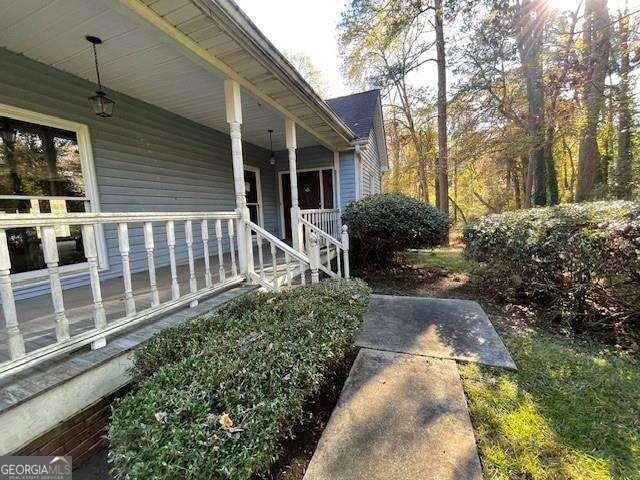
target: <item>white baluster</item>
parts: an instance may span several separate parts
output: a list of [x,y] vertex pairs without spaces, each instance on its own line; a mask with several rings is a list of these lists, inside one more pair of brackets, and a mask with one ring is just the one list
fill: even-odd
[[319,247],[318,238],[315,232],[310,232],[309,239],[309,243],[310,255],[309,255],[311,271],[311,283],[319,283],[319,273],[318,269],[320,264],[320,254]]
[[[193,238],[192,221],[188,219],[185,223],[185,234],[188,256],[188,260],[190,280],[190,292],[194,295],[197,291],[197,282],[195,274],[195,266],[193,250]],[[192,309],[198,305],[198,300],[194,300],[189,304]]]
[[337,269],[337,273],[338,277],[341,277],[342,275],[341,265],[342,261],[341,262],[342,251],[340,247],[336,245],[336,255]]
[[219,267],[219,281],[222,282],[225,280],[225,276],[224,259],[222,241],[222,224],[220,219],[216,219],[215,229],[217,244]]
[[[107,325],[106,315],[102,300],[101,289],[98,267],[97,250],[94,226],[91,224],[81,226],[82,232],[84,252],[89,268],[90,281],[92,292],[94,306],[95,326],[98,330],[104,329]],[[103,348],[106,344],[106,337],[101,337],[94,340],[91,344],[92,349]]]
[[135,300],[133,296],[131,275],[130,262],[130,250],[128,234],[128,225],[125,223],[119,223],[118,227],[119,249],[122,261],[123,276],[125,295],[125,311],[127,316],[133,316],[136,312]]
[[231,258],[232,276],[235,277],[238,275],[235,252],[234,233],[234,224],[232,219],[228,219],[228,232],[230,247],[230,252]]
[[279,283],[277,280],[277,263],[276,248],[274,243],[270,243],[270,247],[272,263],[273,275],[273,282],[275,292],[279,291]]
[[263,280],[265,278],[264,269],[264,258],[262,241],[262,237],[258,232],[256,235],[257,241],[257,245],[259,261],[259,268],[260,276]]
[[5,326],[8,338],[11,359],[16,359],[25,355],[25,349],[23,337],[18,324],[17,315],[10,274],[11,266],[6,234],[6,230],[0,229],[0,300],[1,298],[5,322]]
[[205,286],[208,288],[212,287],[212,281],[210,267],[210,262],[208,240],[209,240],[208,223],[206,219],[203,219],[201,223],[201,231],[203,246],[203,251],[205,266]]
[[327,269],[331,271],[331,259],[330,254],[332,245],[328,238],[324,238],[324,242],[326,246],[326,263]]
[[154,307],[159,305],[159,295],[157,287],[154,257],[154,247],[153,226],[152,222],[144,222],[144,234],[145,248],[147,252],[148,272],[150,284],[151,298],[151,306]]
[[166,222],[166,230],[167,244],[169,252],[170,262],[172,300],[177,300],[180,296],[180,291],[177,276],[177,269],[175,253],[175,247],[176,243],[175,236],[175,225],[173,220],[171,220]]
[[299,264],[300,271],[300,275],[301,285],[303,285],[303,287],[306,283],[306,268],[304,264],[304,262],[300,261]]
[[289,254],[285,252],[286,275],[285,278],[286,278],[286,282],[288,287],[291,287],[292,282],[291,273],[291,260]]
[[348,229],[347,225],[343,225],[341,231],[341,241],[344,251],[343,255],[344,257],[344,278],[350,278],[349,261],[349,242]]
[[60,279],[58,262],[59,262],[55,229],[54,227],[41,227],[41,236],[44,258],[48,271],[50,283],[52,300],[55,315],[56,327],[55,325],[56,337],[59,342],[70,339],[68,319],[65,314],[63,295]]

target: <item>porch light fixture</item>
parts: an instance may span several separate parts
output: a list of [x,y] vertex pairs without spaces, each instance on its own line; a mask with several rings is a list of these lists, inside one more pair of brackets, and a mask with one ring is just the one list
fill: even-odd
[[12,149],[17,138],[17,131],[10,123],[8,118],[4,117],[5,118],[0,118],[0,138],[2,138],[4,148],[5,152],[5,155],[0,156],[0,166],[6,166],[7,164],[6,155],[11,152],[8,150]]
[[17,136],[17,130],[10,124],[9,119],[5,117],[5,118],[0,119],[0,136],[2,139],[4,144],[6,145],[15,143]]
[[272,129],[268,129],[269,134],[270,146],[270,155],[269,162],[272,166],[276,164],[275,153],[274,155],[272,137],[273,131]]
[[115,106],[115,101],[106,96],[106,95],[102,88],[99,70],[96,46],[102,44],[102,40],[100,38],[93,36],[86,36],[86,40],[90,42],[93,50],[98,88],[95,95],[88,98],[91,103],[94,111],[99,117],[111,117]]

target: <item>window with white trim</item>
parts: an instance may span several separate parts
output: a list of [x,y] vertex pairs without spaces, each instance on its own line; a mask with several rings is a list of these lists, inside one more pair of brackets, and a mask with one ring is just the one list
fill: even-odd
[[[0,213],[61,213],[92,211],[91,200],[87,193],[77,132],[48,124],[34,122],[5,115],[0,111]],[[34,228],[7,229],[7,235],[13,275],[45,269],[39,229]],[[87,262],[83,250],[80,226],[58,226],[56,230],[61,267]]]

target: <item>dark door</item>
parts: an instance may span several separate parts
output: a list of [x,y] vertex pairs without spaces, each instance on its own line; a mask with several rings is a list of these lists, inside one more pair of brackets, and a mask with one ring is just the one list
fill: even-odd
[[[301,210],[310,209],[321,209],[320,178],[318,171],[310,171],[306,172],[297,172],[299,206]],[[283,198],[284,219],[285,229],[285,235],[287,239],[291,239],[291,217],[290,215],[291,201],[290,180],[289,173],[281,175]]]

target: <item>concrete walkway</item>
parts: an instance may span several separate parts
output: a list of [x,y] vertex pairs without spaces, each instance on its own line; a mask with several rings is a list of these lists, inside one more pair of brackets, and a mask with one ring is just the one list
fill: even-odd
[[477,303],[466,301],[373,295],[356,343],[361,349],[351,370],[338,403],[323,434],[303,480],[481,480],[482,472],[465,396],[455,360],[473,361],[515,369],[514,363],[488,318]]

